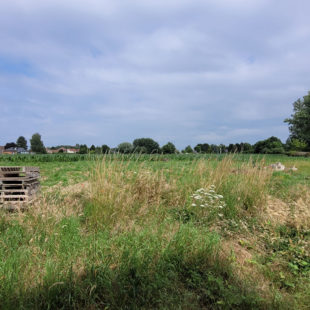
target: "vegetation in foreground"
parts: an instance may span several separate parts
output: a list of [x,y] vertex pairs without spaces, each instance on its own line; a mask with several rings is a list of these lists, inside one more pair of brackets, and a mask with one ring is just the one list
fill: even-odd
[[[310,259],[309,237],[310,233],[310,159],[292,159],[285,157],[215,156],[177,160],[173,157],[163,160],[159,157],[107,157],[100,161],[56,162],[39,163],[42,173],[42,195],[27,211],[14,213],[0,212],[0,309],[151,309],[306,309],[310,303],[310,285],[309,281]],[[297,166],[297,171],[274,172],[265,167],[276,161],[281,161],[288,167]],[[1,161],[1,165],[18,163]]]

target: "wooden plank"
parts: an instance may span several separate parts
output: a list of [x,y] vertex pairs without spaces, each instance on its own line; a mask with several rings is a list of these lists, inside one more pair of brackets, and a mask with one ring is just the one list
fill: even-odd
[[21,192],[25,193],[23,192],[28,192],[28,189],[9,189],[1,190],[0,188],[0,193],[12,192],[16,193]]
[[26,172],[18,171],[0,171],[0,176],[3,175],[14,175],[18,174],[22,176],[26,176]]
[[9,198],[24,198],[29,196],[26,194],[23,195],[3,195],[0,197],[4,199]]
[[5,171],[21,171],[23,167],[19,166],[0,166],[0,170]]
[[26,181],[37,180],[37,178],[35,177],[5,177],[0,179],[3,181],[24,181],[22,182]]
[[9,184],[5,184],[1,187],[4,189],[10,189],[8,190],[13,189],[11,190],[18,189],[27,189],[27,186],[25,186],[22,184],[14,184],[16,185]]
[[39,176],[40,174],[40,169],[39,167],[35,167],[29,166],[31,167],[26,166],[18,167],[6,167],[2,166],[1,168],[0,166],[0,176],[3,175],[12,175],[16,173],[18,173],[27,176]]

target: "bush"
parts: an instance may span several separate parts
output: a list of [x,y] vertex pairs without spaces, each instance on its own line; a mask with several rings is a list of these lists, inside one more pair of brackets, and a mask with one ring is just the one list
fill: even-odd
[[133,142],[134,149],[138,152],[143,151],[141,150],[145,151],[145,153],[149,154],[158,153],[160,150],[159,144],[157,142],[150,138],[138,138],[140,139],[135,139]]
[[174,144],[170,142],[167,143],[167,144],[163,146],[161,150],[163,154],[173,154],[177,152],[177,150]]
[[133,145],[131,143],[127,142],[122,142],[124,143],[119,144],[117,148],[117,150],[119,153],[126,154],[132,153],[133,149]]
[[267,139],[259,141],[254,145],[254,153],[267,154],[284,154],[285,152],[284,147],[281,141],[281,140],[276,137],[271,137]]

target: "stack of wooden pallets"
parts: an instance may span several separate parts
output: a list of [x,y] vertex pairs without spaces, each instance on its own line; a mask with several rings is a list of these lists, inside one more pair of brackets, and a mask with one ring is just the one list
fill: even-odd
[[28,203],[34,199],[39,189],[39,182],[40,172],[38,167],[6,167],[0,166],[0,205],[8,206],[7,205],[13,206],[24,205]]

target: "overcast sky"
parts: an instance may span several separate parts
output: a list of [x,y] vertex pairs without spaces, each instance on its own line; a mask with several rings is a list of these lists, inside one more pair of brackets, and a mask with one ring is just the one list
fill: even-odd
[[254,142],[275,135],[285,141],[288,136],[287,124],[282,121],[292,113],[292,103],[310,90],[310,1],[303,0],[88,0],[1,0],[0,5],[0,145],[16,140],[18,136],[24,135],[28,140],[35,131],[41,133],[45,146],[80,143],[115,146],[122,142],[141,137],[150,137],[163,144],[171,140],[179,148],[200,143],[217,143]]

